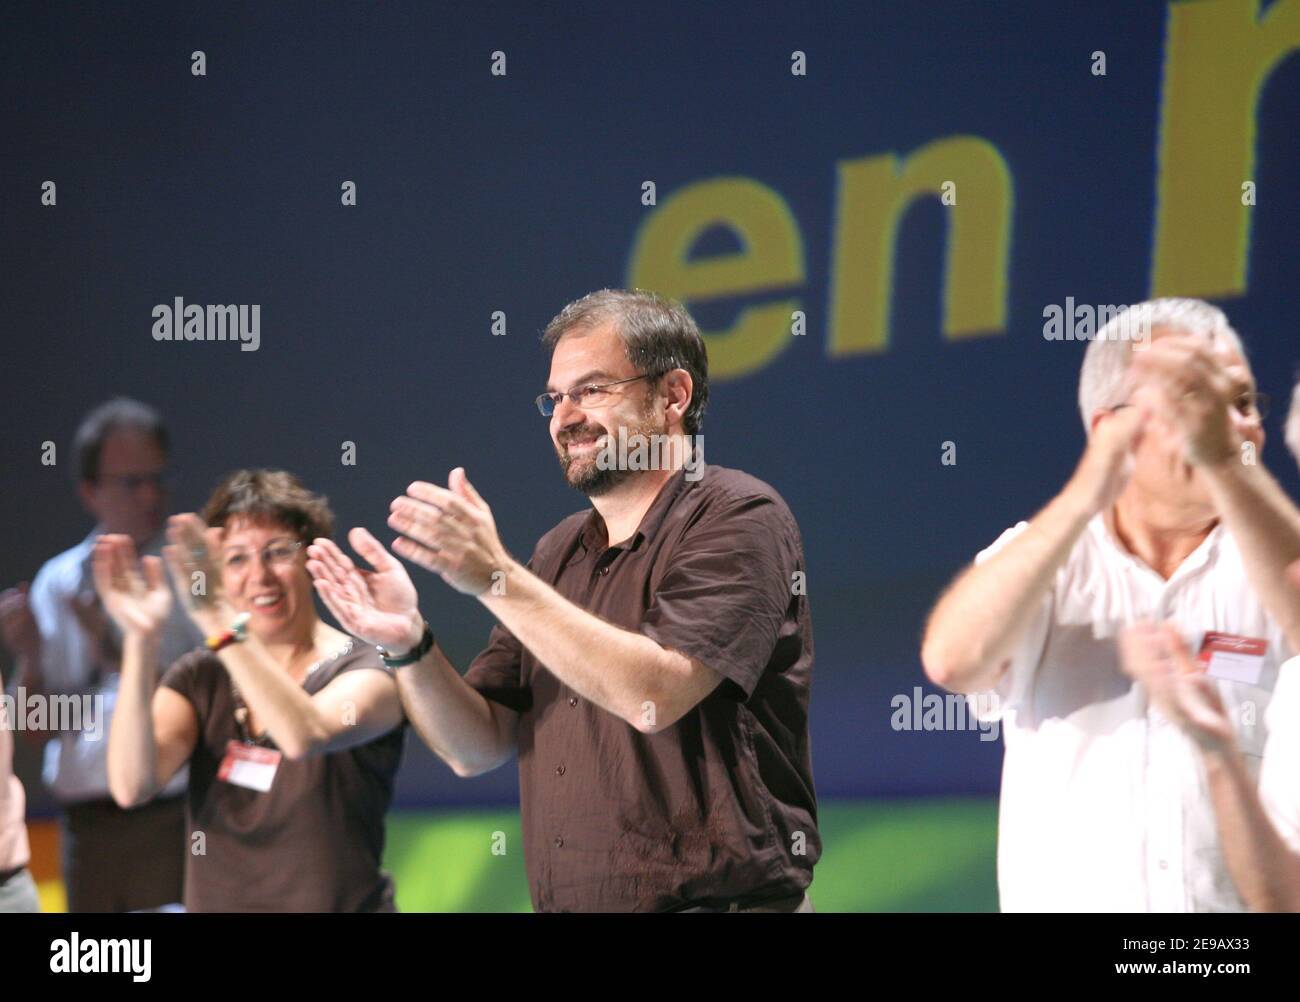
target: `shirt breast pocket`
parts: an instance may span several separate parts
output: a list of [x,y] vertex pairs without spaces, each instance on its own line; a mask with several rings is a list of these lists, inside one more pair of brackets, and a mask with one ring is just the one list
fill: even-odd
[[1253,779],[1257,777],[1268,735],[1266,712],[1272,696],[1271,688],[1238,683],[1219,681],[1219,689],[1225,710],[1233,726],[1239,748],[1244,757]]

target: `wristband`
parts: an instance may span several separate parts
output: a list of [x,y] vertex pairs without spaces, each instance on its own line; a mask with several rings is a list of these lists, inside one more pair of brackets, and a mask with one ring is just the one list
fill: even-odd
[[227,630],[206,638],[205,645],[209,651],[215,653],[232,644],[242,642],[247,639],[247,624],[250,618],[251,613],[245,612],[238,615]]
[[381,646],[377,646],[377,650],[385,665],[390,668],[396,668],[415,663],[423,658],[434,646],[435,640],[432,630],[426,620],[424,624],[424,630],[420,642],[407,654],[399,656],[391,653]]

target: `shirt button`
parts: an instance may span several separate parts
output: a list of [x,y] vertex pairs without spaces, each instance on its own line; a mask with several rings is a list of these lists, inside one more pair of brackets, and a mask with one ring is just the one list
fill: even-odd
[[1161,870],[1168,870],[1168,862],[1165,860],[1159,860],[1159,866]]
[[563,847],[564,841],[562,837],[557,836],[554,840],[554,845],[557,849]]
[[555,769],[556,774],[562,776],[565,772],[565,768],[564,764],[559,764]]
[[600,570],[600,575],[604,576],[608,575],[609,571],[609,566],[605,564]]
[[568,702],[571,707],[576,707],[578,704],[578,698],[570,696]]

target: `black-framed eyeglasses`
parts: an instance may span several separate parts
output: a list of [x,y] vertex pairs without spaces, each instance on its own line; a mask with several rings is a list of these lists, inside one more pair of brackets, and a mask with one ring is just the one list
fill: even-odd
[[[1239,395],[1233,402],[1234,407],[1243,417],[1256,417],[1261,421],[1265,419],[1269,412],[1272,399],[1270,395],[1255,391],[1248,391]],[[1108,408],[1112,411],[1117,411],[1135,405],[1126,401]]]
[[576,405],[580,407],[598,406],[608,401],[614,395],[609,388],[643,379],[653,379],[662,374],[644,373],[639,375],[601,384],[587,384],[576,387],[566,392],[553,392],[543,393],[535,398],[535,403],[540,414],[544,417],[550,418],[566,396]]
[[[305,545],[302,541],[284,540],[276,540],[259,550],[262,563],[267,566],[284,566],[291,565]],[[224,568],[231,571],[240,571],[248,566],[254,551],[242,549],[230,549],[223,554],[222,561]]]

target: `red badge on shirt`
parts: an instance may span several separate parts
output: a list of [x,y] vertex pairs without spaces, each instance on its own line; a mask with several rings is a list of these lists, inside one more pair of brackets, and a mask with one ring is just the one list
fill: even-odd
[[1211,631],[1206,633],[1198,657],[1208,675],[1227,681],[1258,686],[1264,665],[1264,656],[1268,647],[1267,640]]
[[270,789],[282,758],[281,751],[246,744],[231,739],[228,743],[226,754],[219,768],[218,779],[241,787],[267,793]]

